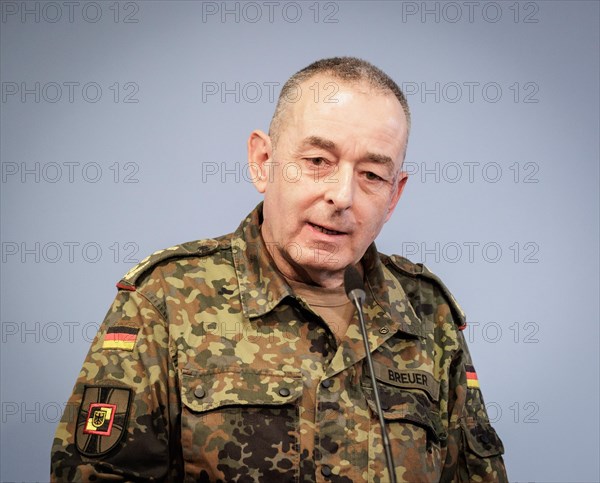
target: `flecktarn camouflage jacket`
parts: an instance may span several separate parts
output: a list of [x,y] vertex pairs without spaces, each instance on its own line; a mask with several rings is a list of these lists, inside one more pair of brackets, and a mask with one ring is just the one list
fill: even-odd
[[[119,291],[90,349],[56,433],[52,449],[51,473],[53,481],[125,480],[279,482],[383,482],[389,479],[360,332],[355,319],[340,345],[322,319],[293,291],[275,269],[260,235],[261,211],[260,204],[232,235],[192,242],[157,252],[132,269],[118,284]],[[398,481],[507,481],[502,457],[503,445],[488,420],[478,382],[462,332],[465,317],[443,284],[424,267],[400,257],[380,255],[373,244],[363,258],[366,287],[365,317]]]

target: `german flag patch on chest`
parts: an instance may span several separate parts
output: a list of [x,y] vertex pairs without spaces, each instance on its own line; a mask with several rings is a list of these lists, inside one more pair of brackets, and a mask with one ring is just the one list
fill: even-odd
[[140,328],[136,328],[124,326],[116,326],[108,329],[104,337],[102,345],[102,349],[112,349],[129,351],[133,351]]

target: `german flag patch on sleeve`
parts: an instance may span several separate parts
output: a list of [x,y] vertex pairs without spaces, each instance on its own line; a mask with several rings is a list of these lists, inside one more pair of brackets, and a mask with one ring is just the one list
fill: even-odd
[[105,454],[112,450],[121,440],[126,431],[129,409],[131,402],[131,389],[122,387],[104,386],[89,386],[85,385],[78,417],[75,439],[77,448],[81,454],[94,457]]
[[133,351],[139,330],[139,328],[128,327],[126,326],[115,326],[108,329],[104,337],[102,345],[102,349],[113,349],[129,351]]
[[474,368],[472,365],[467,365],[466,368],[467,387],[470,388],[480,388],[479,384],[478,377]]

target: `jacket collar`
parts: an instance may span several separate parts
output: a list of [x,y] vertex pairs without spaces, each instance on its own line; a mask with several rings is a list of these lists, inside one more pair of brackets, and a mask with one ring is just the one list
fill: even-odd
[[[259,317],[271,311],[287,296],[295,297],[294,293],[276,267],[259,230],[263,220],[261,202],[244,220],[232,236],[232,249],[235,268],[239,283],[242,307],[245,316],[249,319]],[[399,330],[415,336],[424,337],[422,322],[416,315],[400,283],[381,262],[375,244],[371,243],[362,260],[365,273],[366,284],[365,291],[367,295],[364,310],[372,346],[376,347]]]
[[287,296],[293,296],[293,292],[277,269],[275,264],[269,253],[261,234],[260,229],[263,219],[261,202],[242,222],[238,228],[233,234],[231,243],[235,268],[240,289],[242,309],[246,318],[252,318],[259,317],[271,311]]

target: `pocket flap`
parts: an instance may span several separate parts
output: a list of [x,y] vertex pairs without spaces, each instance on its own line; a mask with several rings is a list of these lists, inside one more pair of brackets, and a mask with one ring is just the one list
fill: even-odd
[[504,447],[494,428],[490,424],[483,422],[479,422],[473,426],[469,426],[463,421],[462,425],[468,447],[470,451],[480,457],[489,457],[504,454]]
[[[447,434],[442,424],[438,409],[431,401],[423,391],[392,387],[383,384],[379,384],[379,395],[385,420],[396,421],[404,420],[422,427],[428,431],[433,439],[437,442],[447,439]],[[376,407],[373,396],[373,391],[371,386],[362,386],[367,396],[367,401],[372,411],[376,414]]]
[[302,381],[300,372],[293,372],[274,370],[249,370],[236,367],[214,369],[201,372],[187,369],[181,370],[181,390],[182,402],[193,411],[207,411],[224,406],[241,405],[280,405],[292,403],[302,395]]

